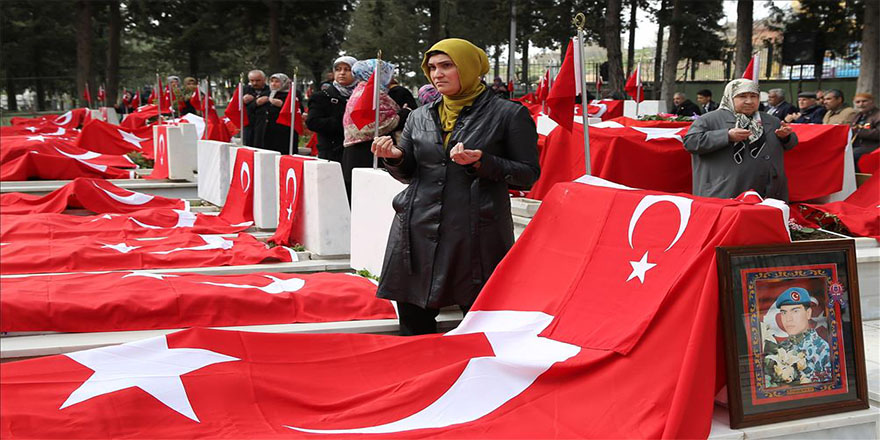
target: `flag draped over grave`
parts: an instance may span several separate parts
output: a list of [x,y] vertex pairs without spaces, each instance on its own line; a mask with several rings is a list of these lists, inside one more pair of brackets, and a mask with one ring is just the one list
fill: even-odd
[[154,195],[150,195],[123,189],[107,181],[99,179],[78,178],[44,196],[39,196],[21,193],[8,193],[0,194],[0,215],[19,214],[48,213],[60,213],[69,208],[82,208],[97,213],[128,213],[150,208],[189,209],[187,201],[179,199],[172,199]]
[[0,249],[3,263],[0,267],[0,274],[44,273],[59,272],[201,267],[258,264],[266,261],[287,262],[296,261],[295,254],[283,247],[269,248],[251,235],[242,233],[232,237],[217,235],[201,235],[186,231],[173,231],[162,238],[111,240],[87,236],[47,241],[32,241],[22,240],[5,243]]
[[498,267],[459,328],[448,334],[413,338],[348,334],[284,335],[195,329],[125,345],[6,364],[0,373],[0,435],[6,437],[135,437],[242,438],[314,437],[320,433],[341,433],[345,437],[374,432],[382,437],[479,438],[698,438],[708,436],[716,393],[724,378],[719,345],[716,246],[789,242],[784,212],[772,206],[571,183],[557,185],[512,250]]
[[389,301],[375,298],[376,285],[366,278],[344,273],[288,274],[264,272],[234,275],[206,275],[182,273],[160,274],[145,272],[111,272],[96,274],[50,275],[0,279],[0,332],[41,331],[88,332],[183,328],[201,326],[227,326],[342,321],[370,319],[391,319],[396,317],[393,307]]

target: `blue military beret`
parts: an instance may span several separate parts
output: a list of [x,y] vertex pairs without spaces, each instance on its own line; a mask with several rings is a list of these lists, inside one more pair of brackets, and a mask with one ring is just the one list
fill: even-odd
[[811,302],[811,297],[809,293],[806,289],[799,287],[793,287],[785,290],[775,301],[775,306],[778,308],[785,305],[797,305],[799,304],[809,306]]

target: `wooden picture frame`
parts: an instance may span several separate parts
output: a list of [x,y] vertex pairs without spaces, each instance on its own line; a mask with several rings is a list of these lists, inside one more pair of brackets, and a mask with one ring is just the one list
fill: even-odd
[[723,329],[726,348],[728,403],[731,428],[739,428],[869,408],[854,240],[824,240],[780,245],[733,247],[720,247],[716,250]]

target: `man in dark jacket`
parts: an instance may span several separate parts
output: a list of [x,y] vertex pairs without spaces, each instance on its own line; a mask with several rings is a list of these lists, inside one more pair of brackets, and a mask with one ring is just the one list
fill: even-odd
[[688,99],[684,93],[680,92],[675,92],[673,99],[673,107],[670,112],[671,113],[680,116],[688,116],[701,115],[702,113],[699,107]]
[[243,141],[244,145],[258,148],[262,148],[264,144],[264,137],[267,121],[270,89],[267,84],[267,78],[264,72],[260,70],[253,70],[247,74],[249,83],[244,87],[242,101],[245,105],[249,124],[244,127],[243,134],[244,136]]
[[853,141],[852,146],[857,172],[865,172],[865,170],[860,170],[858,164],[859,159],[864,155],[872,152],[880,146],[880,110],[874,103],[873,95],[866,93],[859,93],[855,95],[853,100],[854,106],[859,112],[852,124]]
[[802,92],[798,94],[798,103],[799,111],[790,114],[784,118],[785,122],[796,123],[821,124],[826,111],[825,107],[817,102],[817,96],[815,92]]
[[781,120],[784,120],[786,116],[796,111],[795,107],[786,101],[785,93],[783,89],[777,88],[768,90],[768,105],[765,111],[769,114],[776,117]]
[[712,92],[708,89],[703,89],[697,92],[697,100],[700,108],[703,114],[716,110],[718,108],[718,104],[712,100]]
[[356,83],[350,67],[357,61],[354,57],[345,56],[337,59],[334,63],[334,80],[331,85],[312,95],[309,102],[309,109],[305,125],[318,136],[318,157],[342,163],[344,134],[342,121],[348,99]]

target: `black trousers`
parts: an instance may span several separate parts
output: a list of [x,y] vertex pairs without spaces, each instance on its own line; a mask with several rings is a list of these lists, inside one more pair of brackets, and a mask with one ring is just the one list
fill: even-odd
[[[423,308],[409,303],[399,302],[397,304],[398,309],[400,333],[401,336],[410,336],[437,333],[437,325],[436,318],[439,313],[439,309]],[[459,306],[464,314],[468,313],[469,308],[463,306]]]
[[[344,181],[349,202],[351,203],[352,185],[352,170],[355,168],[372,168],[374,155],[371,153],[372,140],[358,143],[344,148],[342,159],[342,168]],[[383,162],[379,160],[379,167],[385,166]]]

